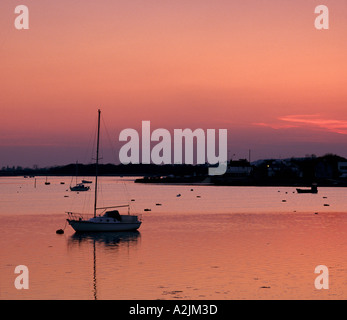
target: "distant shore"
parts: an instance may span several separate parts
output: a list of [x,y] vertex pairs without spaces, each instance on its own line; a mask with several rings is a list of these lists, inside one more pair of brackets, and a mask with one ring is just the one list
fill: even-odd
[[[245,159],[234,161],[229,161],[226,174],[218,176],[208,176],[209,164],[197,165],[180,164],[170,165],[140,164],[98,164],[98,176],[137,177],[135,183],[168,184],[203,185],[228,186],[271,186],[310,187],[314,182],[320,187],[347,187],[347,159],[334,154],[328,154],[321,157],[312,156],[303,158],[277,159],[271,159],[259,160],[251,163]],[[95,175],[95,164],[78,164],[74,163],[62,166],[57,166],[42,168],[3,167],[0,171],[0,177],[23,176],[23,177],[54,176],[90,177]]]

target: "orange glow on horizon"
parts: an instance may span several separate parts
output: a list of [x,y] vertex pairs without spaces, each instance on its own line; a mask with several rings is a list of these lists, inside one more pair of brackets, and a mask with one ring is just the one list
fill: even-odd
[[[286,115],[324,115],[319,124],[311,122],[305,129],[308,133],[314,130],[318,141],[328,131],[345,133],[347,93],[346,33],[347,27],[347,4],[342,1],[326,1],[330,11],[330,30],[318,32],[314,27],[314,10],[316,3],[303,3],[299,1],[264,1],[260,3],[250,0],[235,4],[228,1],[171,2],[150,0],[145,3],[121,1],[115,3],[87,1],[80,4],[63,1],[54,4],[39,0],[28,4],[30,11],[30,30],[18,31],[13,26],[13,2],[6,0],[1,3],[2,22],[0,26],[2,44],[0,48],[1,66],[0,85],[3,93],[1,97],[0,146],[21,145],[62,145],[79,141],[89,134],[97,108],[101,108],[114,130],[139,127],[142,120],[151,120],[154,126],[169,128],[227,128],[247,144],[250,138],[258,137],[261,126],[279,130],[304,124],[299,117],[289,120]],[[336,123],[323,123],[335,118]],[[317,126],[323,129],[316,133]]]

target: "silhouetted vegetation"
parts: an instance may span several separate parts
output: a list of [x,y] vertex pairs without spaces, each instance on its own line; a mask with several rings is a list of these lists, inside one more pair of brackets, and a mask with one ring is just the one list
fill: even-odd
[[[121,164],[117,165],[111,164],[99,164],[98,169],[98,175],[103,176],[120,176],[124,175],[129,176],[137,176],[170,175],[187,175],[196,174],[203,175],[207,174],[208,167],[204,165],[200,165],[196,166],[192,165],[165,165],[143,164],[131,164],[125,165]],[[37,176],[76,176],[76,172],[78,176],[95,176],[95,164],[70,164],[63,166],[57,166],[45,168],[37,168],[7,167],[3,167],[0,172],[0,176],[19,176],[23,175],[30,176],[32,175]]]
[[[330,153],[320,157],[313,155],[302,158],[274,159],[257,160],[251,164],[245,159],[229,162],[227,172],[221,176],[208,176],[208,164],[202,165],[165,165],[143,164],[113,165],[115,164],[99,164],[98,173],[101,176],[138,176],[143,177],[135,182],[150,183],[209,183],[217,185],[227,185],[282,186],[305,185],[309,186],[313,183],[318,183],[319,186],[347,186],[347,159]],[[0,171],[0,176],[76,176],[76,171],[78,176],[86,177],[95,175],[95,164],[69,164],[69,165],[44,168],[3,167]]]

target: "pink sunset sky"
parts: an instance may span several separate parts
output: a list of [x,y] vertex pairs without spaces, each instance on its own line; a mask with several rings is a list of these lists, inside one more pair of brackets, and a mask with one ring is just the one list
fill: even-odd
[[[347,158],[347,2],[343,0],[306,1],[298,0],[245,0],[241,1],[207,0],[145,0],[87,0],[61,1],[26,0],[20,1],[2,0],[0,4],[0,166],[44,166],[91,161],[89,149],[95,130],[98,107],[102,110],[103,120],[108,130],[104,137],[111,141],[114,149],[106,155],[104,161],[118,163],[118,136],[121,130],[128,128],[140,129],[142,120],[150,120],[152,129],[199,128],[228,129],[228,149],[233,158],[248,158],[248,150],[252,150],[252,160],[263,158],[301,156],[316,154],[335,153]],[[19,3],[29,7],[30,30],[18,30],[14,28],[15,8]],[[329,8],[330,27],[327,31],[314,29],[315,7],[322,4]]]

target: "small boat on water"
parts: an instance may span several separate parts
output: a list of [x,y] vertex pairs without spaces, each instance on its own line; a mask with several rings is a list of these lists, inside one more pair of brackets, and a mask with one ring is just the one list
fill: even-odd
[[76,185],[72,187],[71,186],[70,184],[70,190],[73,191],[79,192],[82,191],[86,191],[90,190],[90,187],[89,186],[85,186],[84,183],[85,183],[84,181],[86,180],[82,180],[82,183],[77,183],[78,169],[78,162],[76,162]]
[[73,191],[86,191],[90,190],[90,187],[88,186],[86,186],[82,183],[80,183],[78,184],[73,187],[70,186],[70,190]]
[[[94,214],[92,218],[86,219],[80,214],[69,212],[67,212],[68,216],[67,223],[77,232],[104,232],[109,231],[113,232],[122,231],[132,231],[136,230],[140,227],[142,222],[137,215],[130,215],[130,205],[122,205],[107,207],[97,208],[98,182],[98,171],[99,149],[100,125],[100,110],[98,110],[98,123],[97,140],[96,163],[95,188],[94,205]],[[118,210],[107,210],[110,209],[120,208],[123,207],[128,207],[128,214],[119,214]],[[102,210],[101,214],[96,215],[98,210]]]
[[86,180],[82,180],[82,183],[87,184],[91,184],[92,182],[93,181]]
[[316,194],[318,193],[318,189],[317,184],[313,184],[311,187],[311,189],[301,189],[297,188],[296,191],[297,189],[297,193],[309,193]]
[[50,182],[47,181],[47,176],[46,178],[45,185],[50,185]]

